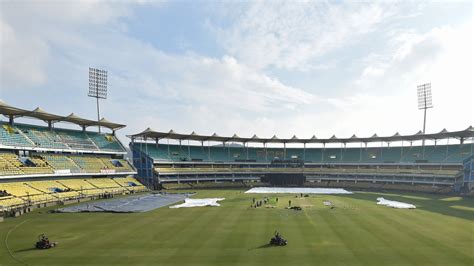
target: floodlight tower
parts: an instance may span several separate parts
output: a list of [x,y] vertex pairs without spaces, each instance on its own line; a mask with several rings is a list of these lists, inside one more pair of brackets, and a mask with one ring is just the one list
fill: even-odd
[[[423,130],[423,134],[425,134],[426,124],[426,119],[427,109],[432,108],[433,108],[432,100],[431,83],[424,83],[426,84],[419,85],[417,86],[418,102],[418,109],[420,110],[424,110]],[[423,145],[423,151],[424,149],[425,140],[423,137],[422,147]]]
[[100,116],[99,99],[107,99],[107,71],[94,68],[89,68],[89,89],[88,96],[91,97],[96,98],[97,104],[97,116],[99,134],[101,132],[100,121]]

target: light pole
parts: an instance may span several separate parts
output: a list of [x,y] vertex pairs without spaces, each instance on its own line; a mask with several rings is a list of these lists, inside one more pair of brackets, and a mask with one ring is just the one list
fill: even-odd
[[101,132],[100,123],[100,114],[99,99],[107,99],[107,71],[94,68],[89,68],[89,89],[88,96],[91,97],[96,98],[97,106],[97,116],[99,134]]
[[[417,86],[418,102],[418,109],[420,110],[424,110],[423,128],[423,136],[425,133],[427,109],[432,108],[433,108],[432,100],[431,83],[424,83],[426,84],[419,85]],[[424,158],[424,152],[425,140],[424,135],[423,137],[422,143],[423,153],[423,160]]]

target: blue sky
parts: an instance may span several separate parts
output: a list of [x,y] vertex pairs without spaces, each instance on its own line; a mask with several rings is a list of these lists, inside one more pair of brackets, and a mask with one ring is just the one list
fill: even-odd
[[72,112],[91,119],[96,117],[94,100],[87,97],[88,66],[109,70],[109,98],[102,103],[102,115],[111,120],[129,125],[119,133],[120,137],[151,127],[156,130],[212,134],[250,136],[254,135],[288,137],[333,136],[348,137],[355,133],[359,136],[388,135],[398,132],[408,134],[417,132],[422,127],[422,114],[416,107],[416,84],[432,82],[435,108],[429,111],[427,131],[460,130],[473,124],[473,59],[472,2],[417,2],[276,1],[256,1],[241,3],[234,1],[159,1],[1,1],[0,6],[0,98],[10,104],[29,109],[39,106],[48,111],[66,115]]

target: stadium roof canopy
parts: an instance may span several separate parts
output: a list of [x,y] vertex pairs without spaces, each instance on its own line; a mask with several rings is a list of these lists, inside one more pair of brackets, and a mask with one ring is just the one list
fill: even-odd
[[125,127],[125,125],[111,122],[103,118],[101,120],[97,121],[87,119],[77,116],[73,113],[67,116],[63,116],[50,113],[43,110],[39,107],[33,110],[27,110],[11,106],[4,102],[0,100],[0,114],[13,119],[17,117],[27,117],[39,119],[49,123],[62,122],[67,122],[75,124],[80,126],[84,128],[92,126],[99,126],[103,127],[108,128],[114,131]]
[[449,132],[445,129],[444,129],[438,133],[424,134],[420,131],[418,133],[411,135],[401,135],[397,133],[392,136],[379,137],[376,133],[371,137],[358,137],[355,135],[349,138],[338,138],[334,135],[330,138],[321,139],[315,136],[305,139],[294,136],[291,138],[278,138],[276,135],[270,138],[260,138],[255,135],[249,138],[241,137],[235,134],[231,137],[220,136],[215,133],[212,135],[199,135],[194,132],[190,134],[183,134],[175,133],[172,129],[168,132],[160,132],[152,130],[149,128],[140,133],[127,136],[133,140],[155,140],[166,139],[183,140],[206,141],[226,142],[259,143],[298,143],[302,144],[311,143],[319,143],[323,144],[330,143],[357,143],[380,142],[410,141],[427,140],[438,140],[442,139],[455,138],[462,141],[466,139],[474,138],[474,128],[471,126],[463,131],[455,131]]

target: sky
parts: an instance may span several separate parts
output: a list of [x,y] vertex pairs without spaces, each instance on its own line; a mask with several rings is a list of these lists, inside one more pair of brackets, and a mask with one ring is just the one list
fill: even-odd
[[301,138],[316,136],[320,138],[379,135],[414,134],[423,128],[423,112],[417,108],[416,85],[431,82],[434,108],[428,110],[427,133],[438,132],[445,128],[449,130],[462,130],[474,124],[473,99],[473,3],[469,1],[379,1],[373,2],[335,1],[131,1],[62,1],[0,0],[0,99],[11,105],[26,109],[40,107],[49,112],[64,115],[72,114],[96,120],[96,100],[88,97],[88,67],[108,70],[108,99],[101,102],[101,115],[109,120],[128,125],[117,133],[122,141],[128,142],[126,135],[140,132],[149,127],[158,131],[208,134],[270,137],[274,135],[284,138],[296,135]]

